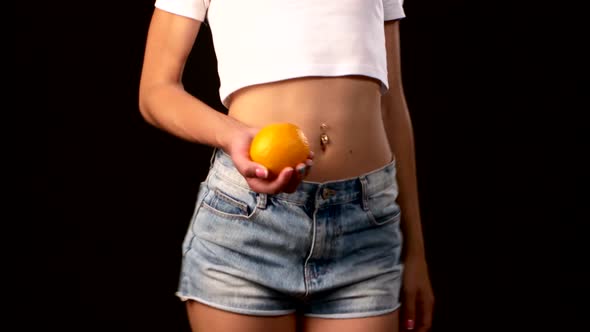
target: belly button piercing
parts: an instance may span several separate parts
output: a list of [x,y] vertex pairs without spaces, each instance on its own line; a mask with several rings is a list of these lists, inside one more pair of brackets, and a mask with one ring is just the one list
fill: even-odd
[[328,126],[324,123],[323,122],[320,126],[320,129],[322,132],[320,136],[320,144],[323,152],[324,150],[325,152],[326,146],[330,143],[330,139],[328,136],[325,132],[327,130]]

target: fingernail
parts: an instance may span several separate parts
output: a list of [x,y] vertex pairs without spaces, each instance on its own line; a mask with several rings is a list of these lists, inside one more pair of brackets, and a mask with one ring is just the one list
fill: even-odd
[[301,175],[305,175],[306,169],[308,167],[304,166],[299,166],[297,169],[298,173]]
[[306,162],[306,165],[309,167],[313,166],[313,160],[308,159]]
[[309,155],[312,159],[314,155],[314,152],[312,151],[310,151]]
[[406,322],[406,329],[409,330],[413,330],[415,326],[414,321],[415,320],[408,319]]
[[257,168],[255,172],[257,177],[266,179],[268,176],[268,171],[265,169]]

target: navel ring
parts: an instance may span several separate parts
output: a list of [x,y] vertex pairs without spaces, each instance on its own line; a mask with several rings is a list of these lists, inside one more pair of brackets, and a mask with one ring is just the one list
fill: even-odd
[[320,136],[320,144],[323,152],[324,151],[325,151],[326,146],[330,143],[330,140],[328,136],[325,132],[327,130],[328,126],[324,123],[323,123],[320,125],[320,129],[322,132]]

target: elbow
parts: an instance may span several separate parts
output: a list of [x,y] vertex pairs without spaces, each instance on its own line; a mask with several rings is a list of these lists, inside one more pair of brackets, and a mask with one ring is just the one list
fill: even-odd
[[146,106],[145,107],[145,103],[140,100],[138,106],[139,111],[142,118],[147,122],[152,125],[154,124],[153,121],[153,120]]
[[150,111],[150,109],[148,105],[149,104],[146,95],[146,93],[144,93],[140,90],[138,101],[138,109],[142,118],[149,124],[155,126],[156,124],[154,119]]

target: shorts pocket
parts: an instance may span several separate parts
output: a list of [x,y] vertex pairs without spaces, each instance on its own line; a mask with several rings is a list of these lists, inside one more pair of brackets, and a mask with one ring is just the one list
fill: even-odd
[[255,193],[245,191],[239,195],[227,193],[219,188],[211,190],[203,202],[203,207],[207,209],[210,212],[225,218],[230,218],[249,219],[257,210],[256,204],[257,202],[257,197]]
[[398,195],[397,186],[394,185],[371,195],[367,199],[367,212],[372,223],[378,226],[398,222],[401,217],[401,210],[396,200]]

